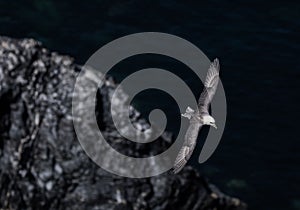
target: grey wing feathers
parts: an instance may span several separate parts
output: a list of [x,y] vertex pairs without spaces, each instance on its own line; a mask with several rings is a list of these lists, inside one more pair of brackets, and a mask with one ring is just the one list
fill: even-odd
[[197,122],[191,122],[189,126],[185,135],[184,143],[177,156],[173,167],[173,173],[178,173],[185,165],[191,156],[196,144],[196,141],[198,136],[199,130],[202,125],[201,123]]
[[219,71],[220,67],[219,64],[219,60],[216,58],[211,64],[208,70],[207,76],[204,85],[204,89],[202,93],[198,102],[198,104],[200,112],[207,112],[208,114],[208,107],[216,91],[219,80]]

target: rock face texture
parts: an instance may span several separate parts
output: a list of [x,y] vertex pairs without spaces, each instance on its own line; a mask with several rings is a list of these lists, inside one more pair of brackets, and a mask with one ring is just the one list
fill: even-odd
[[[193,169],[187,167],[177,175],[165,174],[151,178],[139,179],[124,178],[107,173],[92,162],[82,149],[76,137],[73,126],[71,107],[74,84],[81,67],[75,64],[72,58],[54,53],[46,49],[37,41],[30,39],[16,40],[0,36],[0,180],[0,209],[49,209],[80,210],[84,209],[105,210],[164,210],[171,209],[194,210],[223,209],[241,210],[246,209],[246,205],[238,199],[224,195],[215,187],[207,182],[205,178]],[[114,83],[108,79],[104,86],[99,90],[97,115],[99,127],[111,141],[112,146],[126,154],[134,156],[145,154],[145,146],[124,141],[113,128],[110,115],[108,97],[111,92],[115,87]],[[172,143],[172,138],[165,134],[152,149],[159,151]],[[146,122],[139,117],[139,113],[132,108],[131,118],[134,122],[142,127],[148,126]]]

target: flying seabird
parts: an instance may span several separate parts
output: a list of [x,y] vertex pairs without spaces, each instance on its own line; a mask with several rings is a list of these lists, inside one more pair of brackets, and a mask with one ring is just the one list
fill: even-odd
[[177,156],[173,167],[173,171],[176,175],[185,165],[191,156],[196,144],[197,139],[199,131],[203,125],[209,125],[217,129],[217,127],[215,123],[215,119],[209,114],[209,106],[216,91],[219,80],[219,68],[220,68],[218,59],[216,58],[211,64],[208,71],[204,85],[204,89],[199,99],[198,104],[198,110],[196,111],[189,107],[187,107],[186,112],[181,116],[188,118],[190,123],[184,138],[184,143]]

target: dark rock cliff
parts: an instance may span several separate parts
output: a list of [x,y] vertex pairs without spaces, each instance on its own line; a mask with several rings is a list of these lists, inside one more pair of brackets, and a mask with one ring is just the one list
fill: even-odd
[[[116,176],[106,172],[93,163],[81,148],[74,131],[71,112],[72,92],[76,77],[81,69],[70,57],[51,52],[43,47],[39,42],[31,39],[16,40],[0,36],[0,180],[0,209],[99,209],[107,210],[112,209],[119,210],[123,209],[146,210],[184,209],[188,210],[221,209],[241,210],[246,209],[246,205],[238,199],[224,195],[215,187],[207,182],[205,178],[193,169],[187,167],[177,175],[164,174],[156,177],[141,179],[133,179]],[[122,139],[113,129],[108,107],[108,96],[114,88],[114,83],[110,80],[99,90],[97,115],[99,126],[110,139]],[[133,156],[137,156],[146,150],[140,145],[130,144],[126,141],[119,143],[110,142],[115,148]],[[160,145],[156,145],[154,149],[159,150],[168,146],[171,142],[171,138],[166,135],[160,138]],[[132,108],[131,118],[134,122],[142,126],[147,126],[144,120],[139,117],[139,113]]]

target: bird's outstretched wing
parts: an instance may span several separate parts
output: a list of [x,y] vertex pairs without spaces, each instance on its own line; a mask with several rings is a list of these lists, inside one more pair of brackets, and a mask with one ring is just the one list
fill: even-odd
[[202,124],[196,121],[191,120],[190,123],[190,124],[185,135],[185,137],[183,145],[179,152],[179,153],[176,158],[173,168],[173,173],[178,173],[185,165],[191,156],[196,144],[196,142],[200,128],[201,128]]
[[202,92],[198,102],[198,108],[201,114],[202,113],[208,113],[208,108],[216,91],[219,80],[219,71],[220,67],[219,64],[219,60],[216,58],[211,64],[208,70],[207,76],[204,84],[204,88],[203,92]]

